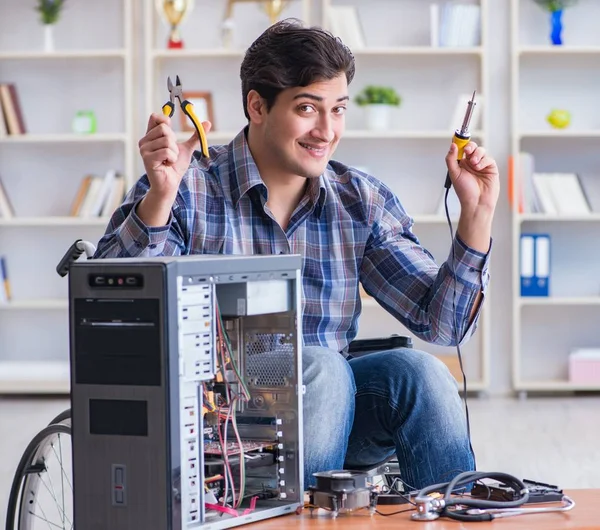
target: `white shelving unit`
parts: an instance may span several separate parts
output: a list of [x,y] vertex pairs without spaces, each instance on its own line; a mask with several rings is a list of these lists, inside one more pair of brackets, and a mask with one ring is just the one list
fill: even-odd
[[[14,300],[0,307],[0,393],[48,393],[68,391],[67,281],[56,276],[55,265],[73,240],[80,237],[96,241],[102,236],[108,219],[70,219],[66,214],[82,175],[121,166],[131,186],[144,171],[136,147],[150,112],[159,112],[168,96],[166,79],[179,74],[185,90],[212,92],[215,120],[209,143],[228,143],[245,124],[238,71],[245,49],[270,22],[255,2],[236,5],[233,15],[235,25],[231,47],[223,48],[221,26],[225,2],[208,2],[196,7],[180,27],[185,46],[182,50],[166,50],[168,28],[159,18],[154,3],[131,0],[110,0],[102,3],[68,4],[56,33],[57,52],[42,53],[42,29],[31,6],[0,0],[0,78],[16,82],[29,134],[0,140],[0,174],[19,217],[0,220],[0,252],[7,255]],[[487,0],[464,0],[482,5],[482,45],[470,48],[429,48],[428,7],[419,0],[374,0],[367,4],[358,0],[334,0],[357,5],[369,36],[374,23],[388,25],[377,32],[379,40],[363,50],[355,50],[357,75],[351,87],[351,98],[365,83],[384,83],[396,86],[404,99],[390,131],[366,131],[361,109],[351,103],[347,131],[335,158],[369,170],[392,187],[416,221],[415,232],[439,262],[445,260],[451,247],[445,217],[436,214],[446,172],[444,158],[453,132],[461,123],[450,123],[459,95],[476,89],[480,96],[488,95],[487,36]],[[489,385],[489,311],[491,304],[488,297],[476,336],[463,349],[470,391],[485,391]],[[359,337],[402,333],[397,321],[366,300]],[[330,0],[293,0],[281,15],[321,24]],[[90,137],[70,134],[70,122],[76,110],[93,107],[99,120],[98,133]],[[487,145],[487,108],[483,107],[481,127],[472,134],[474,139]],[[456,355],[455,348],[439,348],[417,342],[416,346],[436,354]],[[11,37],[17,24],[27,29],[17,33],[29,36],[27,41],[17,42]],[[142,22],[135,24],[135,6],[143,8]],[[133,84],[134,70],[143,74],[143,83]],[[409,13],[420,13],[418,23],[403,10],[408,7]],[[143,50],[133,50],[139,34]],[[181,130],[178,116],[173,121],[174,129]],[[27,184],[35,178],[35,195]],[[180,140],[192,133],[179,132]],[[38,84],[44,83],[43,98]],[[145,113],[137,119],[137,109]]]
[[[108,219],[68,217],[68,212],[82,178],[89,173],[103,174],[113,168],[124,172],[129,187],[134,175],[134,141],[133,126],[135,114],[132,98],[134,0],[110,0],[100,3],[67,3],[55,30],[56,51],[44,52],[42,43],[43,29],[33,5],[0,0],[0,80],[15,83],[28,134],[0,138],[0,175],[16,213],[14,218],[0,220],[0,254],[5,255],[13,298],[9,303],[0,305],[0,394],[69,393],[69,357],[67,280],[58,276],[55,271],[56,264],[75,239],[81,238],[96,241],[104,232]],[[98,132],[90,135],[72,134],[70,124],[77,110],[93,109],[97,118]]]
[[[536,213],[520,213],[517,200],[513,198],[512,215],[513,283],[513,330],[512,345],[514,389],[524,398],[528,392],[549,392],[600,391],[600,384],[576,384],[568,381],[568,354],[574,348],[599,346],[597,323],[600,316],[600,281],[597,276],[600,210],[596,204],[592,214],[561,216]],[[515,196],[520,192],[517,171],[520,152],[534,154],[535,172],[567,172],[579,174],[587,190],[593,193],[600,177],[597,167],[597,154],[600,147],[600,112],[596,102],[600,80],[599,72],[600,60],[600,37],[596,25],[600,12],[600,6],[593,2],[580,2],[566,9],[564,16],[563,45],[553,46],[549,39],[550,26],[549,17],[534,2],[527,0],[511,0],[512,155],[514,160]],[[520,235],[526,233],[549,233],[551,242],[550,259],[550,297],[520,297]],[[544,118],[552,108],[564,108],[571,111],[572,122],[568,129],[553,130]]]
[[[458,96],[476,90],[480,97],[488,95],[487,34],[488,0],[473,3],[481,6],[481,43],[475,47],[430,47],[429,3],[416,0],[373,0],[367,3],[356,0],[323,0],[320,23],[327,27],[329,6],[350,5],[356,7],[365,38],[365,48],[351,49],[356,59],[356,76],[350,88],[351,100],[365,85],[374,84],[394,87],[403,99],[393,118],[392,129],[384,131],[364,130],[363,110],[351,101],[347,118],[347,130],[334,157],[351,165],[364,168],[390,186],[415,221],[414,230],[424,246],[431,251],[439,264],[446,260],[450,249],[450,234],[445,215],[438,215],[438,204],[442,196],[446,171],[444,159],[454,131],[461,123],[451,123]],[[461,348],[469,391],[485,392],[489,387],[489,316],[491,304],[488,294],[475,337]],[[385,336],[392,333],[411,334],[372,299],[365,299],[363,305],[358,338]],[[441,347],[415,340],[415,347],[443,357],[456,357],[456,348]],[[487,146],[487,107],[483,105],[480,129],[472,131],[473,140]],[[452,219],[455,231],[457,219]]]

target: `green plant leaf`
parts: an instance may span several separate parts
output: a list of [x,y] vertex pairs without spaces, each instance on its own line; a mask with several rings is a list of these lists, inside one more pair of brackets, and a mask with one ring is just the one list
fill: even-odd
[[553,12],[561,10],[573,5],[577,3],[577,0],[534,0],[535,4],[536,3],[549,12]]
[[46,25],[49,24],[55,24],[59,19],[61,11],[64,6],[65,0],[38,0],[37,5],[35,8],[40,14],[41,22]]
[[354,100],[357,105],[362,106],[373,104],[383,104],[395,106],[399,106],[402,100],[393,87],[389,87],[372,85],[368,85],[362,89],[362,91],[357,94]]

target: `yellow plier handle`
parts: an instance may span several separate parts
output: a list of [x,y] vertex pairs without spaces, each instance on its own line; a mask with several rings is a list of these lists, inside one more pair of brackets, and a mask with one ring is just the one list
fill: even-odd
[[191,102],[187,100],[183,100],[181,103],[181,107],[185,115],[189,117],[193,123],[199,138],[201,146],[201,151],[203,155],[208,158],[209,157],[207,141],[205,132],[201,122],[197,117],[194,110],[194,106]]
[[174,113],[175,105],[170,101],[169,101],[163,105],[162,109],[163,115],[170,117],[172,117]]

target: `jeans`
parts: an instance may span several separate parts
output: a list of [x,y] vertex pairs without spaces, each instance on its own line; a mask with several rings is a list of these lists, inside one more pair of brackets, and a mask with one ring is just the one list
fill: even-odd
[[448,481],[461,471],[474,470],[474,461],[469,444],[464,411],[456,382],[445,365],[432,355],[413,349],[399,349],[379,352],[348,360],[339,353],[322,347],[303,347],[303,375],[306,392],[304,396],[304,466],[305,488],[316,483],[312,473],[337,469],[368,469],[396,453],[402,479],[410,488],[419,489],[436,483]]

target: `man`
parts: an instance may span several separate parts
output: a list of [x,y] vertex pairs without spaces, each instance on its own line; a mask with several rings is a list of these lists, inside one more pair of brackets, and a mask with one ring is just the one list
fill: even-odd
[[211,147],[208,161],[193,150],[198,147],[196,136],[178,145],[167,117],[153,113],[139,147],[146,171],[114,214],[95,257],[152,256],[202,253],[249,254],[300,253],[303,257],[303,375],[307,388],[304,401],[305,483],[314,484],[312,472],[371,466],[396,453],[404,481],[418,488],[446,479],[462,470],[471,470],[474,464],[457,386],[446,367],[431,354],[402,348],[348,360],[342,353],[356,334],[360,307],[359,284],[416,335],[428,341],[446,345],[455,345],[453,301],[456,284],[456,316],[458,341],[465,342],[474,331],[487,281],[492,219],[499,194],[498,167],[482,148],[470,142],[459,165],[456,147],[452,145],[445,159],[461,206],[461,215],[449,259],[439,268],[411,231],[412,221],[391,191],[375,178],[331,160],[343,132],[348,91],[355,69],[353,55],[340,41],[321,29],[304,27],[293,21],[283,21],[267,29],[248,49],[241,67],[243,107],[249,125],[227,146]]

